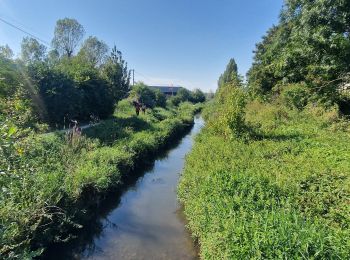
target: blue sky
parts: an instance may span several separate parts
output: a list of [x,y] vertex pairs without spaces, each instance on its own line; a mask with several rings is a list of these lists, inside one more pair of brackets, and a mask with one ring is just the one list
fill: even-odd
[[[239,72],[244,75],[251,65],[255,45],[272,25],[278,23],[278,16],[283,4],[283,0],[116,0],[112,1],[102,0],[46,0],[0,0],[0,17],[48,42],[53,38],[54,27],[57,20],[66,17],[77,19],[84,27],[86,32],[85,37],[93,35],[104,41],[110,46],[116,45],[122,52],[131,69],[135,69],[135,79],[151,85],[159,84],[176,85],[181,85],[190,89],[199,88],[205,91],[211,90],[215,91],[218,77],[224,70],[226,65],[231,57],[235,58],[239,68]],[[8,44],[17,54],[20,50],[21,39],[26,35],[14,29],[0,21],[0,45]]]

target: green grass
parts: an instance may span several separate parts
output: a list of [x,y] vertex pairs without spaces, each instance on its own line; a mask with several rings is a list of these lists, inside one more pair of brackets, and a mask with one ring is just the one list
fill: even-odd
[[208,120],[207,126],[197,138],[193,150],[187,158],[184,172],[179,187],[179,198],[183,202],[186,216],[189,222],[188,227],[200,244],[200,255],[202,259],[350,259],[350,133],[349,122],[340,119],[335,111],[325,111],[320,108],[311,106],[300,112],[288,109],[277,104],[263,104],[253,101],[248,104],[245,110],[245,123],[249,128],[249,138],[228,137],[214,130],[209,114],[215,114],[215,105],[211,105],[211,110],[206,112]]
[[50,134],[30,136],[16,145],[17,153],[15,157],[11,174],[1,174],[0,179],[3,188],[0,197],[0,258],[17,259],[31,258],[41,253],[49,243],[69,240],[74,229],[81,228],[81,224],[86,223],[90,216],[88,212],[90,206],[103,197],[106,192],[121,188],[124,180],[136,169],[153,160],[158,151],[164,147],[187,129],[193,122],[193,115],[198,107],[187,103],[182,104],[177,108],[168,109],[156,108],[136,118],[133,108],[127,100],[120,102],[113,117],[91,128],[84,130],[82,136],[69,141],[64,133],[59,132]]

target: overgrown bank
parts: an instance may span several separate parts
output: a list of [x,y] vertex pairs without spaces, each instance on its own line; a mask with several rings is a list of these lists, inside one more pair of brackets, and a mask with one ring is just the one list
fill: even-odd
[[70,240],[71,231],[81,227],[82,223],[89,221],[89,207],[110,190],[122,187],[124,178],[131,174],[135,168],[145,164],[155,156],[157,151],[176,138],[193,124],[193,114],[198,110],[198,106],[183,102],[178,108],[155,108],[138,117],[134,116],[134,109],[127,100],[120,102],[113,118],[85,131],[82,136],[78,136],[69,141],[64,133],[30,136],[15,147],[18,151],[16,156],[13,160],[20,172],[3,177],[0,213],[1,225],[1,256],[5,258],[29,258],[41,253],[49,243]]
[[183,177],[179,187],[179,196],[185,207],[185,213],[189,221],[189,227],[200,244],[200,254],[203,259],[350,259],[350,130],[348,117],[350,104],[350,33],[350,1],[312,0],[285,0],[277,25],[271,28],[256,46],[252,67],[247,74],[247,84],[243,84],[235,60],[231,59],[224,73],[220,76],[214,102],[206,109],[207,126],[197,138],[193,151],[188,157]]
[[336,108],[326,109],[314,104],[307,105],[303,110],[286,108],[282,97],[270,103],[266,103],[249,99],[246,93],[233,84],[227,84],[219,89],[214,103],[206,110],[207,126],[197,138],[191,154],[187,157],[185,169],[179,187],[179,196],[184,206],[190,229],[200,245],[200,257],[206,259],[350,259],[350,134],[349,122],[339,116]]

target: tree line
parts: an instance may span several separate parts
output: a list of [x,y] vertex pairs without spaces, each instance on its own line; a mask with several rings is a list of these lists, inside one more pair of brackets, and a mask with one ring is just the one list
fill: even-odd
[[115,103],[125,97],[130,89],[130,72],[121,52],[115,46],[110,50],[106,43],[94,36],[90,36],[84,40],[85,30],[75,19],[65,18],[57,21],[52,42],[52,48],[49,52],[46,46],[42,44],[35,38],[25,37],[21,44],[21,52],[19,58],[14,59],[12,50],[6,45],[0,47],[0,102],[1,114],[14,119],[24,126],[32,125],[36,122],[43,122],[52,126],[63,125],[66,120],[74,119],[86,121],[92,117],[105,118],[113,113]]
[[291,99],[303,99],[297,106],[302,106],[306,103],[306,99],[313,102],[319,102],[327,106],[337,104],[343,112],[349,111],[350,103],[348,92],[344,90],[349,83],[350,63],[350,2],[343,0],[286,0],[280,15],[279,23],[268,30],[262,41],[256,45],[254,60],[253,64],[247,75],[249,86],[253,94],[267,98],[280,94],[284,91],[292,95]]
[[[130,71],[120,51],[114,46],[111,50],[105,42],[94,36],[89,36],[84,41],[85,29],[76,19],[65,18],[57,21],[50,50],[36,38],[26,37],[22,40],[20,56],[15,59],[13,52],[8,45],[0,46],[0,117],[13,119],[19,127],[37,127],[43,125],[37,123],[45,123],[53,127],[67,125],[70,120],[89,121],[93,118],[105,119],[113,113],[115,105],[118,101],[131,95],[131,98],[137,98],[149,108],[156,106],[165,107],[168,103],[166,97],[159,91],[149,88],[141,82],[137,83],[132,89],[130,85]],[[189,101],[194,103],[206,101],[204,93],[198,89],[192,91],[182,88],[177,95],[169,99],[168,104],[173,105],[177,105],[182,102]]]

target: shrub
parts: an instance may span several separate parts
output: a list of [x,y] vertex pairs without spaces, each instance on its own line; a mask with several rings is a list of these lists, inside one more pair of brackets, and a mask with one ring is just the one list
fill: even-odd
[[[183,205],[189,228],[200,246],[200,259],[348,259],[350,255],[350,210],[349,203],[350,189],[349,136],[347,127],[343,127],[348,121],[339,119],[337,107],[331,109],[308,104],[302,111],[288,108],[279,103],[249,102],[241,115],[231,120],[235,105],[240,103],[244,108],[245,102],[238,89],[233,87],[229,90],[219,90],[214,101],[206,111],[207,125],[196,138],[193,150],[186,158],[184,172],[181,178],[178,190],[179,197]],[[251,138],[244,142],[234,136],[230,138],[223,134],[223,129],[230,133],[232,125],[237,126],[236,122],[248,125],[261,134],[258,138]]]
[[227,137],[242,137],[247,130],[245,122],[245,108],[247,101],[246,95],[243,90],[234,85],[228,84],[221,87],[218,94],[217,93],[215,110],[208,123],[208,124],[212,126],[214,131],[218,133],[222,134]]
[[301,83],[297,84],[291,84],[282,86],[281,97],[283,103],[290,108],[294,108],[300,110],[302,110],[307,104],[309,100],[310,94],[309,90],[305,83]]
[[147,107],[152,108],[156,106],[156,92],[152,89],[149,88],[149,87],[142,83],[138,83],[132,87],[132,89],[130,93],[130,97],[139,100],[143,105],[144,103]]
[[165,94],[163,94],[158,88],[157,90],[156,88],[155,93],[156,106],[165,108],[166,106],[166,98]]

